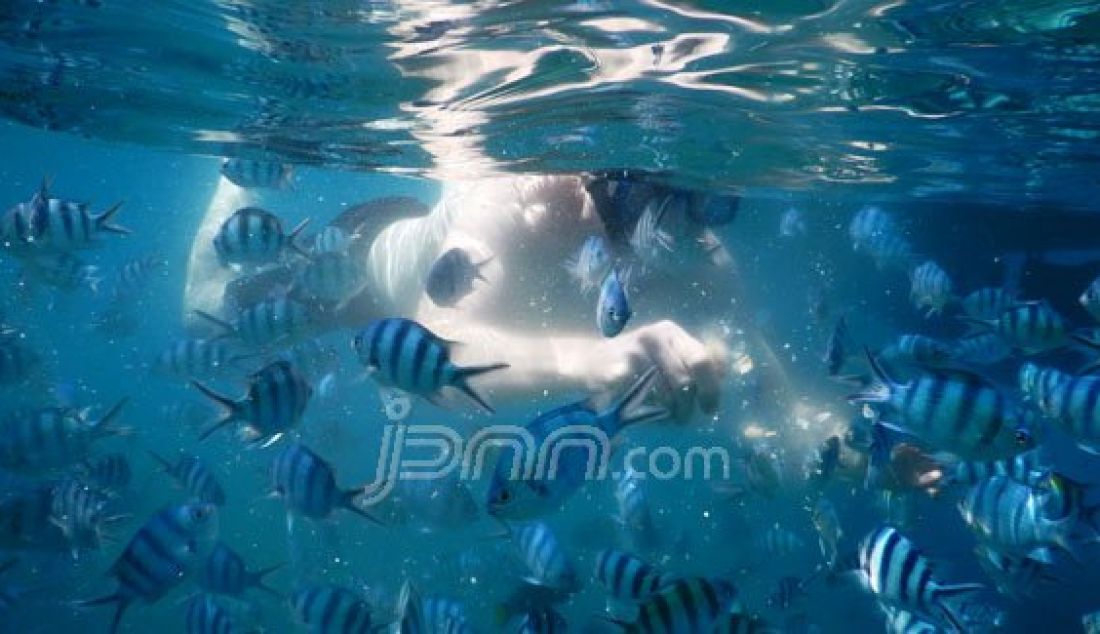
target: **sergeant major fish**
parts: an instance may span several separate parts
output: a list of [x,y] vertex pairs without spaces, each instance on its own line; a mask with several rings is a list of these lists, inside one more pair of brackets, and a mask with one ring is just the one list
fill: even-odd
[[242,556],[222,542],[218,542],[211,550],[205,562],[200,582],[205,590],[212,593],[233,596],[241,596],[248,588],[255,588],[276,597],[281,597],[280,593],[265,583],[265,577],[281,568],[283,564],[278,564],[254,571],[248,571]]
[[117,588],[113,593],[97,598],[79,601],[77,605],[87,607],[115,604],[115,609],[111,631],[116,632],[126,610],[136,601],[154,603],[198,570],[217,534],[217,514],[214,506],[203,504],[185,504],[165,508],[155,513],[133,537],[110,569],[117,582]]
[[333,585],[311,585],[301,587],[292,593],[289,600],[291,611],[296,622],[307,627],[313,634],[370,634],[378,629],[372,627],[372,611],[370,605],[351,590]]
[[531,522],[516,528],[509,527],[511,538],[521,561],[525,564],[529,575],[524,580],[531,584],[569,592],[580,590],[580,580],[575,565],[563,546],[549,526],[542,522]]
[[671,582],[672,577],[661,572],[643,560],[631,554],[617,550],[605,549],[596,554],[595,579],[606,588],[614,599],[636,603],[644,600]]
[[270,160],[258,160],[234,157],[225,160],[220,169],[221,174],[236,185],[243,188],[259,188],[286,189],[291,186],[293,177],[293,166]]
[[885,605],[907,611],[935,623],[953,627],[958,631],[966,631],[965,624],[950,602],[951,598],[983,590],[980,584],[946,584],[936,579],[930,562],[914,543],[891,526],[882,526],[870,532],[861,542],[859,550],[859,571],[869,590]]
[[962,299],[962,307],[965,314],[970,317],[975,319],[992,320],[998,317],[1017,302],[1016,292],[1000,287],[982,287],[968,294]]
[[240,265],[250,265],[255,266],[275,263],[288,251],[293,251],[304,257],[309,255],[295,243],[297,237],[308,223],[308,219],[304,220],[295,227],[289,233],[285,233],[280,219],[270,212],[256,207],[244,207],[236,211],[221,224],[212,243],[221,266]]
[[277,441],[300,421],[313,394],[312,387],[290,363],[278,359],[248,376],[248,390],[243,397],[236,399],[223,395],[197,381],[192,381],[192,385],[208,398],[220,405],[225,411],[222,417],[200,435],[200,439],[205,439],[220,428],[238,422],[242,423],[249,441],[267,446]]
[[355,505],[354,499],[364,492],[364,488],[341,489],[337,486],[333,469],[325,460],[300,443],[296,442],[290,444],[276,456],[271,465],[271,483],[274,494],[283,499],[290,512],[312,519],[321,520],[329,518],[335,510],[342,508],[377,523],[376,519]]
[[994,332],[1011,345],[1025,354],[1037,354],[1061,348],[1069,343],[1067,321],[1046,300],[1018,303],[1012,306],[993,319],[984,319],[962,318],[967,322],[985,330]]
[[1044,498],[1031,488],[1006,476],[993,476],[979,482],[973,486],[959,504],[959,509],[965,521],[982,540],[1006,553],[1033,557],[1046,562],[1053,561],[1048,549],[1056,546],[1069,554],[1073,552],[1070,535],[1075,526],[1075,518],[1070,517],[1053,520],[1047,517],[1044,507]]
[[16,415],[0,428],[0,466],[20,472],[38,472],[70,466],[86,459],[92,446],[96,441],[109,436],[127,434],[128,430],[117,428],[112,425],[128,399],[123,399],[96,420],[87,420],[84,414],[67,408],[53,407],[38,409]]
[[246,344],[260,347],[284,342],[304,334],[314,323],[314,316],[306,305],[284,296],[275,296],[266,299],[245,308],[231,321],[222,320],[203,311],[196,310],[195,314],[215,325],[223,331],[222,337],[235,337]]
[[213,473],[205,462],[197,456],[192,454],[181,454],[175,462],[170,461],[151,451],[150,455],[158,464],[164,473],[168,474],[188,495],[193,501],[220,506],[224,505],[226,500],[224,490]]
[[327,252],[312,256],[306,264],[296,273],[293,290],[313,299],[336,304],[336,311],[340,309],[363,290],[369,281],[369,275],[363,263],[352,255],[334,252]]
[[448,386],[460,390],[491,414],[494,410],[469,384],[470,378],[509,367],[505,362],[465,368],[457,366],[450,361],[450,347],[453,343],[439,337],[417,322],[401,318],[374,320],[355,336],[354,345],[360,361],[376,381],[383,386],[392,387],[436,401],[442,388]]
[[954,286],[950,277],[939,265],[932,261],[927,261],[914,269],[911,274],[911,299],[915,307],[919,309],[927,309],[924,316],[929,317],[942,313],[944,309],[953,299]]
[[633,621],[610,620],[629,632],[641,634],[658,634],[687,633],[700,634],[709,632],[724,614],[728,613],[735,604],[738,594],[736,587],[731,583],[722,579],[712,579],[697,577],[676,581],[639,604],[637,615]]

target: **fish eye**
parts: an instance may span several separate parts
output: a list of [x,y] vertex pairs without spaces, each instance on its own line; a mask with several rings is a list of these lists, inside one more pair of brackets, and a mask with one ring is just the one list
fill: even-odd
[[507,488],[499,490],[497,497],[497,500],[502,503],[506,503],[510,501],[511,497],[510,491]]

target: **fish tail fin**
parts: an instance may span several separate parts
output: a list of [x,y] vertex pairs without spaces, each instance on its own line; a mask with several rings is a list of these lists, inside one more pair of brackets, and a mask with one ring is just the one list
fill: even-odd
[[936,591],[935,603],[937,608],[944,620],[951,624],[956,632],[966,632],[970,630],[966,622],[946,600],[953,597],[984,591],[985,587],[981,584],[975,583],[965,583],[940,586]]
[[171,471],[173,466],[171,462],[159,454],[151,450],[147,450],[147,452],[154,461],[156,462],[163,472],[167,473]]
[[213,423],[214,424],[200,434],[200,440],[204,440],[217,430],[235,421],[237,417],[238,405],[234,400],[210,388],[198,381],[192,381],[191,385],[206,397],[219,405],[226,410],[222,417]]
[[486,258],[480,262],[474,264],[474,276],[475,278],[489,284],[489,280],[481,273],[482,268],[492,262],[495,257],[491,255]]
[[355,499],[366,492],[370,484],[365,487],[359,487],[350,489],[342,492],[342,506],[354,514],[375,524],[382,526],[384,523],[378,518],[367,511],[359,505],[355,503]]
[[120,201],[102,213],[93,217],[94,224],[97,230],[103,232],[113,233],[121,235],[128,235],[133,234],[131,230],[123,226],[113,223],[112,219],[120,210],[123,203]]
[[463,368],[458,368],[455,373],[454,386],[476,402],[484,409],[491,414],[496,412],[468,383],[469,379],[480,375],[510,367],[508,363],[497,363],[488,365]]
[[649,394],[658,376],[658,369],[654,366],[643,373],[611,407],[609,418],[615,426],[614,432],[631,425],[646,423],[666,419],[670,414],[666,408],[657,406],[644,405],[644,400]]
[[892,393],[901,385],[892,379],[878,360],[871,352],[869,348],[865,348],[865,354],[869,363],[872,373],[871,381],[860,391],[848,396],[848,400],[853,403],[880,403],[889,402]]
[[300,255],[307,258],[311,257],[310,253],[297,244],[298,237],[310,222],[310,218],[306,218],[293,228],[287,237],[289,248],[291,249]]
[[220,328],[224,331],[222,336],[229,336],[235,333],[236,329],[232,324],[213,315],[205,311],[197,309],[193,311],[195,315]]
[[124,407],[129,402],[129,397],[123,397],[117,401],[114,405],[97,420],[92,423],[92,427],[95,429],[97,434],[108,436],[124,436],[131,433],[130,428],[116,427],[112,426]]
[[88,608],[101,606],[115,604],[115,611],[112,620],[110,632],[113,634],[117,632],[123,615],[132,602],[131,598],[127,597],[116,591],[117,592],[97,598],[73,601],[72,606],[79,608]]
[[274,597],[279,598],[284,598],[281,593],[266,583],[265,577],[279,570],[285,566],[285,561],[280,563],[260,569],[256,571],[249,573],[248,585],[269,594]]

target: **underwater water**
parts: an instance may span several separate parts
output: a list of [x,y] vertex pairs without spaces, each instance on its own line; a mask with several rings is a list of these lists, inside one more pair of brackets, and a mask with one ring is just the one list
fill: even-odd
[[1100,99],[1100,3],[1084,1],[499,2],[292,0],[7,0],[0,4],[0,289],[0,631],[371,632],[759,632],[1100,631],[1100,380],[1091,375],[1100,343]]

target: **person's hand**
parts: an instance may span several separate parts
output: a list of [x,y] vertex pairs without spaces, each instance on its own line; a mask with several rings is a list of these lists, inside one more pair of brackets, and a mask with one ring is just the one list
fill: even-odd
[[722,381],[726,374],[728,366],[726,349],[720,344],[706,344],[690,335],[674,322],[666,320],[629,330],[614,338],[603,341],[592,348],[589,364],[592,390],[621,389],[652,366],[656,366],[661,376],[659,398],[676,420],[685,421],[693,414],[696,402],[703,413],[712,414],[718,409]]

